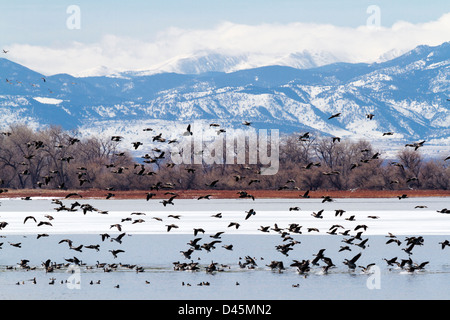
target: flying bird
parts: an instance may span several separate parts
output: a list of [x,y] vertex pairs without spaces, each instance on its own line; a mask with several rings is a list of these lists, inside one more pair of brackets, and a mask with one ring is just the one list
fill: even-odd
[[337,113],[335,114],[334,114],[327,119],[329,120],[333,118],[339,117],[341,114],[342,113]]
[[27,220],[32,219],[30,220],[34,220],[34,222],[37,222],[35,218],[32,216],[28,216],[24,219],[24,223],[23,221],[24,225],[27,221]]
[[256,214],[257,213],[253,210],[255,209],[251,209],[248,211],[246,211],[247,215],[246,214],[245,220],[246,220],[251,217],[251,216]]

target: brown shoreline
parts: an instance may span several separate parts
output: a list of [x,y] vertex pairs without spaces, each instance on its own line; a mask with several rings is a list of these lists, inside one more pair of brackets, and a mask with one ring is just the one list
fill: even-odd
[[[320,198],[324,196],[329,196],[333,198],[396,198],[401,195],[405,194],[409,197],[450,197],[450,190],[363,190],[347,191],[325,190],[319,190],[309,192],[310,198]],[[115,195],[109,199],[145,199],[148,192],[156,194],[152,199],[168,199],[171,195],[166,192],[172,192],[178,194],[177,199],[196,199],[201,196],[211,195],[210,199],[234,199],[239,198],[238,192],[242,190],[138,190],[130,191],[111,191]],[[0,198],[46,197],[55,198],[64,198],[71,193],[78,193],[81,197],[75,195],[68,198],[70,199],[84,198],[89,199],[105,199],[109,191],[96,189],[76,190],[49,190],[27,189],[19,190],[11,189],[0,194]],[[277,198],[296,199],[304,199],[300,196],[306,191],[298,190],[244,190],[256,198],[263,199]]]

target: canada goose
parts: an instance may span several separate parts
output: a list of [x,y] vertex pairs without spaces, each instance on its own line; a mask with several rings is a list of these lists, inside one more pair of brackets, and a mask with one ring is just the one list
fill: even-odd
[[322,203],[326,202],[330,202],[335,201],[329,196],[322,196]]
[[85,246],[85,248],[90,249],[95,249],[98,253],[100,245],[96,244],[98,245],[89,245]]
[[14,243],[8,242],[11,246],[21,248],[21,243]]
[[211,215],[211,217],[220,218],[222,218],[222,213],[219,213]]
[[402,248],[403,252],[404,251],[409,255],[413,254],[412,253],[412,249],[414,248],[415,244],[413,243],[411,244],[406,248]]
[[346,251],[351,251],[351,248],[348,246],[340,246],[339,252],[345,251],[348,250]]
[[385,260],[388,265],[388,266],[392,266],[397,263],[397,257],[396,257],[389,259],[389,260],[385,258],[382,259]]
[[120,224],[114,224],[110,226],[110,229],[115,227],[116,229],[117,227],[118,231],[122,231],[122,225]]
[[110,242],[115,241],[121,244],[122,243],[122,239],[126,234],[125,232],[120,234],[117,237],[113,238],[111,236],[111,240],[109,241],[112,241]]
[[81,197],[83,196],[78,193],[70,193],[66,195],[65,198],[66,199],[70,198],[71,197],[77,196],[81,198],[83,198]]
[[251,122],[245,121],[243,121],[242,124],[248,126],[252,125],[251,124]]
[[28,216],[24,219],[24,223],[23,221],[24,225],[27,221],[27,220],[31,219],[35,221],[33,222],[37,222],[35,218],[32,216]]
[[373,263],[371,263],[366,266],[359,266],[357,267],[361,268],[363,273],[367,273],[369,272],[371,267],[377,264]]
[[123,137],[121,136],[112,136],[111,139],[111,141],[113,141],[117,142],[122,141]]
[[229,245],[223,245],[222,247],[226,249],[227,250],[228,250],[232,251],[233,247],[233,245],[231,244]]
[[173,228],[180,228],[178,226],[174,224],[169,224],[171,225],[166,225],[167,229],[167,233],[168,232]]
[[69,246],[70,247],[72,247],[73,242],[71,241],[73,240],[68,239],[63,239],[59,241],[58,244],[60,244],[64,242],[67,242]]
[[318,265],[318,261],[324,257],[323,253],[324,253],[326,249],[320,249],[317,254],[314,254],[315,258],[309,262],[314,265]]
[[415,151],[419,148],[423,146],[423,145],[426,141],[424,139],[423,141],[412,143],[405,144],[405,147],[413,147]]
[[268,232],[267,233],[269,232],[268,228],[269,230],[270,226],[259,226],[261,227],[257,230],[264,232]]
[[323,219],[322,212],[323,214],[324,209],[321,210],[320,209],[317,213],[315,212],[314,212],[310,215],[316,218]]
[[246,214],[245,220],[246,220],[251,217],[251,216],[256,214],[255,210],[253,209],[248,210],[250,211],[246,211],[247,215]]
[[177,197],[176,195],[171,197],[167,200],[160,201],[160,203],[162,203],[165,207],[168,204],[174,205],[173,200],[173,198],[174,200],[176,196]]
[[367,248],[366,247],[366,244],[368,240],[368,238],[364,240],[357,244],[354,245],[361,247],[363,249]]
[[187,249],[189,250],[184,251],[180,251],[186,259],[191,259],[191,254],[195,251],[191,248]]
[[349,217],[344,220],[352,221],[355,221],[355,215],[353,215]]
[[307,132],[305,133],[300,136],[299,135],[299,140],[304,141],[305,141],[310,138],[310,134],[311,133]]
[[341,138],[339,137],[333,137],[332,140],[333,143],[337,141],[338,142],[342,141],[341,140]]
[[76,250],[74,251],[82,252],[83,245],[79,245],[78,247],[69,246],[69,249]]
[[236,222],[230,222],[228,226],[229,227],[233,227],[234,226],[237,230],[240,226],[240,224]]
[[189,136],[193,135],[192,131],[191,130],[191,125],[189,124],[186,129],[186,130],[183,134],[183,136]]
[[298,211],[301,209],[298,207],[291,207],[290,206],[289,211]]
[[305,198],[310,198],[309,194],[310,190],[308,190],[302,195],[300,195],[300,197]]
[[146,199],[147,201],[150,200],[153,196],[157,196],[155,195],[157,194],[153,193],[148,192],[147,194],[146,192]]
[[391,132],[385,132],[384,131],[383,136],[388,135],[392,135],[395,133]]
[[206,184],[204,185],[210,187],[215,187],[216,185],[219,181],[220,180],[215,180],[211,182],[212,183]]
[[119,249],[117,250],[107,250],[113,254],[114,258],[117,258],[117,254],[120,253],[126,252],[123,250]]
[[220,231],[222,232],[217,232],[216,234],[212,235],[210,235],[210,237],[215,239],[219,239],[221,238],[220,236],[225,232]]
[[219,240],[215,240],[209,243],[205,243],[200,247],[202,248],[209,252],[210,252],[211,249],[215,249],[215,246],[213,246],[217,243],[221,243],[221,241]]
[[438,243],[441,244],[442,251],[446,246],[450,246],[450,244],[449,240],[444,240],[446,241],[440,242]]
[[135,150],[136,150],[140,147],[139,146],[143,145],[143,143],[139,141],[135,141],[137,142],[132,142],[132,144]]
[[200,196],[196,199],[198,200],[205,199],[210,200],[210,197],[213,195],[209,194],[208,195]]
[[351,260],[345,259],[343,263],[349,267],[349,268],[353,270],[357,267],[355,263],[356,263],[356,261],[360,258],[361,254],[362,253],[358,253],[358,254],[354,256]]
[[2,49],[3,53],[6,54],[10,51],[8,50]]
[[333,118],[339,117],[341,114],[342,113],[337,113],[335,114],[334,114],[327,119],[329,120]]
[[335,209],[335,217],[340,216],[342,216],[346,211],[342,209]]
[[336,235],[337,234],[336,230],[337,232],[337,228],[332,229],[331,231],[327,232],[328,234],[332,235]]
[[402,242],[401,241],[397,239],[392,238],[390,239],[385,243],[388,244],[393,243],[397,243],[398,246],[400,246]]
[[400,195],[402,196],[397,196],[399,200],[404,199],[409,197],[405,194]]
[[201,228],[195,228],[193,229],[194,231],[194,236],[195,236],[200,232],[204,234],[205,232],[205,230]]
[[366,114],[366,117],[371,120],[372,120],[375,115],[370,113],[371,114]]
[[44,225],[52,226],[53,225],[49,222],[45,221],[40,221],[37,225],[38,227]]

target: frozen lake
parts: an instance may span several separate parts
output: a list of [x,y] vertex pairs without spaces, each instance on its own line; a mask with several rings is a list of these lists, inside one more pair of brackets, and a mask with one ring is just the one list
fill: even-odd
[[[65,207],[69,207],[77,201],[80,205],[89,204],[98,210],[83,213],[79,206],[73,212],[54,210],[61,206],[50,199],[34,198],[30,201],[18,199],[1,199],[0,220],[8,223],[0,232],[1,239],[0,262],[0,299],[226,299],[253,300],[278,299],[450,299],[450,246],[442,249],[440,243],[450,239],[450,215],[436,212],[450,207],[448,198],[337,199],[332,202],[321,203],[321,199],[284,199],[174,200],[174,205],[163,206],[160,200],[114,200],[60,199]],[[302,275],[291,265],[294,261],[313,260],[320,249],[325,249],[324,254],[334,265],[324,274],[325,259],[321,259]],[[424,268],[413,271],[395,265],[389,266],[384,259],[396,258],[398,262],[411,259],[414,267],[427,261]],[[199,246],[216,240],[215,248],[195,250],[188,259],[181,252],[193,247],[187,244],[197,237]],[[198,262],[198,271],[174,270],[174,262]],[[424,237],[408,254],[407,237]],[[57,264],[52,272],[46,273],[41,264],[48,259]],[[342,263],[361,253],[354,270]],[[282,261],[284,270],[269,268],[270,261]],[[393,233],[402,244],[388,243],[388,233]],[[213,262],[220,271],[206,272],[206,267]],[[288,233],[283,237],[273,229],[276,225]],[[360,267],[373,263],[374,267],[365,273]],[[244,267],[246,257],[254,258],[255,265],[248,264]],[[194,235],[193,228],[202,228],[205,232]],[[120,243],[112,239],[125,232]],[[279,249],[290,242],[288,253]],[[356,236],[359,232],[363,232],[350,243],[342,242]],[[239,228],[229,227],[231,222],[239,222]],[[311,215],[322,210],[322,219]],[[111,237],[102,241],[101,235],[106,232]],[[250,208],[256,213],[245,219]],[[114,257],[110,250],[123,250]],[[216,239],[210,237],[218,232],[224,232]],[[168,232],[166,226],[171,224],[177,225]],[[342,216],[334,214],[337,209],[343,210]],[[23,259],[28,260],[25,267],[19,265]],[[233,248],[229,251],[222,246],[231,244]],[[268,232],[262,232],[260,227],[269,227]],[[108,272],[96,263],[104,263]],[[111,225],[121,224],[121,231]],[[302,226],[297,229],[287,230],[291,226]],[[68,262],[75,258],[79,265]],[[72,249],[68,243],[64,239],[72,240]],[[334,225],[336,235],[330,234]],[[52,224],[37,225],[42,221]],[[98,245],[98,250],[87,247]]]

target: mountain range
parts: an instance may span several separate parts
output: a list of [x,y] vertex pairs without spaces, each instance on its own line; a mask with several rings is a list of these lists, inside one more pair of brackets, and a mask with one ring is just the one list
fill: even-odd
[[[281,133],[303,132],[307,131],[321,135],[347,137],[353,139],[368,139],[389,145],[421,140],[425,140],[438,150],[450,146],[450,79],[450,41],[437,46],[420,46],[391,60],[375,63],[331,63],[317,67],[314,63],[317,59],[294,68],[286,65],[274,65],[229,72],[206,71],[212,67],[222,69],[237,63],[236,58],[218,54],[207,56],[202,55],[194,64],[190,59],[172,61],[175,69],[184,73],[132,71],[109,74],[106,69],[103,76],[73,76],[66,74],[46,76],[4,58],[0,58],[0,115],[3,127],[14,123],[27,123],[36,128],[48,125],[59,125],[68,130],[78,130],[82,134],[117,134],[133,139],[142,135],[142,129],[148,126],[169,134],[183,130],[191,121],[218,122],[224,127],[242,128],[242,121],[250,121],[252,128],[279,129]],[[333,57],[325,56],[323,61],[333,61]],[[339,117],[329,119],[330,115],[338,113]],[[367,118],[368,113],[375,115],[371,120]],[[394,135],[382,136],[390,131]]]

